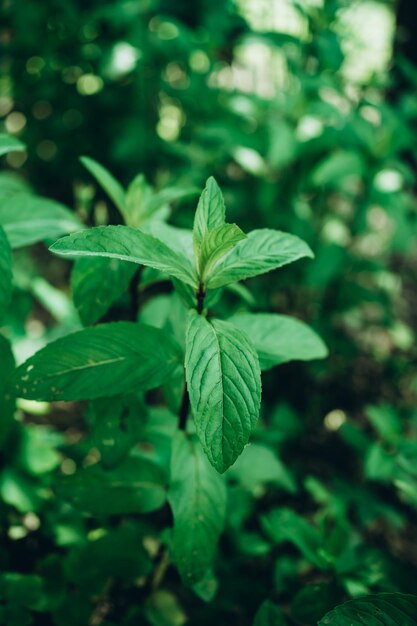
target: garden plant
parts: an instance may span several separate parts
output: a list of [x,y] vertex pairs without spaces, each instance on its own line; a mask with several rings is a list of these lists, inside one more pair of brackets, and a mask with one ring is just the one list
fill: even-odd
[[[8,1],[0,28],[0,160],[0,623],[9,626],[209,626],[417,626],[417,504],[416,237],[417,71],[405,45],[401,20],[406,2],[325,0],[171,2],[163,1]],[[384,34],[373,55],[372,36]]]

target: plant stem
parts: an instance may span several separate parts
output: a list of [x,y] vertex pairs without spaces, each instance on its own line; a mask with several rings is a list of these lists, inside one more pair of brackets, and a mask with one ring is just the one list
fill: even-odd
[[198,290],[196,294],[197,304],[197,312],[201,315],[204,309],[204,302],[206,294],[206,292],[203,284],[201,283],[200,282]]
[[[185,432],[186,428],[187,419],[190,407],[190,401],[189,394],[187,388],[186,382],[185,381],[182,397],[179,413],[179,429]],[[206,292],[203,284],[200,282],[198,290],[196,293],[197,307],[197,312],[201,315],[204,309],[204,303]]]
[[186,429],[186,424],[189,410],[190,406],[190,401],[186,383],[185,382],[183,392],[179,414],[179,421],[178,425],[180,430],[185,431]]

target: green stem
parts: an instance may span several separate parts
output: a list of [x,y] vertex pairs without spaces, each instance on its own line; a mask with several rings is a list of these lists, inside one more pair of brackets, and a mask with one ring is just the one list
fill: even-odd
[[[179,421],[178,425],[180,430],[185,431],[186,429],[187,420],[190,407],[190,400],[186,382],[185,381],[182,397],[181,403],[179,411]],[[196,293],[197,307],[197,312],[201,315],[204,309],[204,304],[206,293],[204,286],[201,282]]]

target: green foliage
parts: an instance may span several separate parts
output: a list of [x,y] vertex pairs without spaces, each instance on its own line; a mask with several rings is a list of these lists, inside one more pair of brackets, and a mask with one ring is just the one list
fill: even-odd
[[415,295],[417,73],[394,42],[395,3],[309,2],[214,1],[84,2],[73,0],[57,3],[11,0],[3,8],[0,94],[0,425],[0,623],[9,626],[137,626],[229,625],[250,626],[314,626],[318,624],[415,624],[416,533],[417,453]]

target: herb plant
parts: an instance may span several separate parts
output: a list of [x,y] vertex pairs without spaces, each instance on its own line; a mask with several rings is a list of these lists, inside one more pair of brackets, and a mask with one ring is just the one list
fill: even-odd
[[[214,178],[209,178],[198,202],[192,231],[180,231],[160,221],[158,196],[147,194],[143,177],[136,178],[126,194],[100,165],[84,160],[116,202],[127,224],[144,224],[142,229],[130,225],[97,227],[78,231],[56,241],[50,248],[55,254],[78,259],[74,269],[74,301],[88,280],[89,319],[94,321],[131,280],[136,291],[141,283],[133,276],[137,266],[157,270],[159,278],[170,277],[174,290],[169,301],[175,312],[161,328],[135,321],[101,323],[70,334],[48,344],[19,367],[13,375],[10,388],[17,397],[39,401],[90,401],[94,427],[99,431],[101,418],[109,411],[108,405],[116,399],[101,441],[102,461],[60,482],[59,492],[81,510],[104,515],[143,513],[160,508],[165,503],[165,482],[173,517],[173,533],[168,542],[170,555],[186,585],[197,586],[209,576],[226,512],[226,489],[222,474],[236,462],[257,426],[261,404],[261,371],[293,358],[312,359],[325,357],[326,349],[320,338],[303,323],[285,316],[257,313],[239,313],[224,321],[211,314],[210,308],[222,295],[222,290],[238,282],[313,255],[307,244],[293,235],[269,229],[254,230],[246,236],[237,225],[226,223],[224,198]],[[145,391],[163,387],[171,399],[170,408],[178,412],[178,426],[173,432],[170,468],[136,452],[148,409]],[[116,264],[111,277],[105,274]],[[80,299],[81,311],[87,304]]]
[[4,4],[1,23],[0,158],[0,624],[7,626],[320,626],[416,626],[417,386],[416,361],[416,70],[403,39],[408,0],[393,2],[221,0],[47,2],[10,0]]

